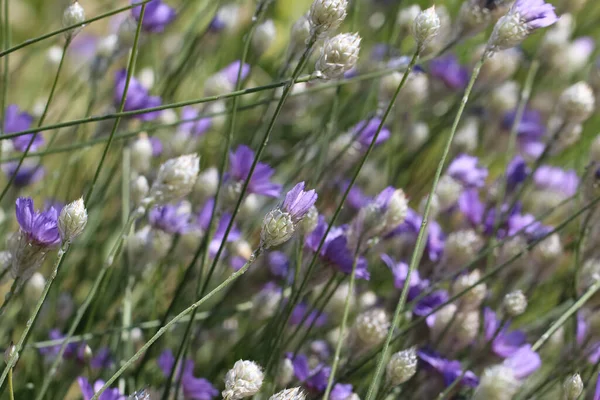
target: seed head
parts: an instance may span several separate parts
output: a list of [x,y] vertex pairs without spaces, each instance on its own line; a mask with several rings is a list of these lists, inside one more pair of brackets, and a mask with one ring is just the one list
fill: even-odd
[[558,106],[560,112],[568,122],[579,123],[584,121],[590,117],[594,110],[595,104],[595,97],[592,88],[585,82],[581,81],[567,88],[560,96]]
[[507,294],[504,298],[503,303],[504,307],[506,311],[509,316],[514,317],[518,316],[522,314],[526,311],[527,305],[527,299],[525,295],[521,290],[517,290]]
[[225,378],[225,389],[222,393],[225,400],[237,400],[255,395],[260,389],[262,385],[264,377],[263,373],[259,365],[252,361],[240,360],[234,364],[233,368],[228,371]]
[[303,400],[307,397],[305,395],[299,387],[297,387],[290,389],[286,389],[282,391],[275,394],[268,399],[270,400]]
[[421,49],[435,38],[439,31],[441,26],[440,19],[435,10],[435,6],[433,6],[420,12],[415,19],[412,28],[413,35],[419,49]]
[[387,378],[390,384],[394,386],[397,386],[407,381],[415,375],[417,368],[417,357],[415,347],[392,354],[387,366]]

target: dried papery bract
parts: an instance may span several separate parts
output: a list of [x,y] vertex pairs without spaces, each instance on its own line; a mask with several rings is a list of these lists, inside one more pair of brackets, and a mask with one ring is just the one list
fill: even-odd
[[195,154],[187,154],[167,161],[160,166],[157,177],[150,190],[149,199],[159,204],[163,204],[180,199],[191,192],[195,184],[200,167],[199,164],[199,157]]
[[416,348],[412,348],[395,353],[391,356],[386,369],[388,382],[393,386],[397,386],[407,381],[413,377],[417,370],[417,361]]
[[440,19],[435,10],[435,6],[433,6],[419,13],[415,19],[412,28],[412,32],[418,47],[421,50],[436,37],[439,31],[440,31],[441,23]]
[[583,391],[584,385],[580,375],[577,372],[566,379],[563,384],[564,395],[565,400],[575,400],[579,398]]
[[58,227],[62,241],[65,242],[71,242],[82,233],[87,223],[88,215],[82,198],[68,204],[62,209],[58,219]]
[[[83,8],[78,1],[74,1],[66,8],[63,14],[62,21],[63,26],[66,27],[82,24],[86,20],[85,13]],[[81,28],[74,28],[64,33],[69,41],[73,36],[77,34]]]
[[260,366],[253,361],[239,360],[234,364],[233,368],[228,371],[225,378],[225,389],[222,393],[224,400],[238,400],[255,395],[260,389],[263,383],[264,375]]
[[348,1],[346,0],[315,0],[311,6],[308,17],[311,27],[311,35],[321,35],[332,32],[339,27],[347,15]]
[[361,37],[356,33],[342,33],[326,40],[321,50],[320,56],[317,61],[315,67],[315,74],[324,79],[333,79],[341,77],[345,73],[352,69],[357,63],[360,49]]

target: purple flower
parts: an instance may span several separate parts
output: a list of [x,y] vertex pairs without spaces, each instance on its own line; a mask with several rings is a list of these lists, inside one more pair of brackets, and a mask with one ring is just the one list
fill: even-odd
[[[542,117],[539,111],[530,109],[526,109],[523,114],[517,128],[517,134],[520,140],[522,139],[537,140],[541,139],[546,133],[546,127],[542,120]],[[510,131],[515,121],[517,109],[509,111],[504,115],[501,126],[506,131]]]
[[528,167],[525,161],[522,157],[517,155],[512,161],[508,164],[506,173],[507,185],[507,189],[509,192],[513,190],[520,183],[524,181],[531,171]]
[[[81,376],[77,378],[77,380],[84,400],[89,400],[104,386],[105,382],[101,380],[95,381],[93,388],[87,378]],[[98,400],[124,400],[127,398],[121,394],[118,388],[107,388],[98,398]]]
[[[213,257],[215,256],[224,238],[227,227],[231,218],[231,214],[227,213],[223,213],[220,218],[216,229],[210,244],[209,245],[209,254]],[[207,231],[214,205],[214,199],[207,200],[196,220],[197,225],[205,232]],[[227,242],[234,242],[240,238],[241,234],[235,223],[231,229],[227,238]]]
[[[404,262],[397,262],[388,255],[386,254],[381,254],[380,258],[385,263],[392,273],[394,278],[394,286],[399,289],[403,289],[409,269],[409,265]],[[423,289],[423,282],[420,277],[418,271],[415,270],[411,273],[408,296],[408,301],[410,301],[420,294]]]
[[533,177],[534,183],[537,188],[562,193],[568,197],[573,196],[577,191],[579,183],[579,178],[575,170],[563,170],[562,168],[543,165],[538,168]]
[[[354,260],[353,254],[348,248],[348,242],[343,228],[337,227],[332,227],[325,240],[321,249],[320,254],[322,260],[334,266],[343,273],[351,274]],[[306,239],[306,246],[314,252],[316,252],[321,241],[327,229],[328,224],[325,222],[324,217],[319,216],[319,221],[316,228],[313,231]],[[359,257],[356,266],[356,278],[361,279],[368,280],[370,275],[367,269],[367,262],[363,257]]]
[[461,154],[452,161],[447,170],[447,174],[457,181],[461,183],[466,187],[483,187],[488,174],[487,169],[479,166],[479,161],[477,157],[472,156],[465,154]]
[[511,8],[511,13],[515,13],[518,14],[522,22],[527,25],[528,30],[533,30],[550,26],[559,20],[554,11],[554,7],[550,4],[545,3],[544,0],[517,0]]
[[326,314],[320,313],[316,310],[312,310],[308,316],[309,308],[308,304],[301,302],[294,308],[290,317],[289,323],[293,326],[300,324],[304,320],[303,324],[306,326],[313,324],[317,327],[323,326],[326,322],[327,318]]
[[[357,185],[353,185],[349,192],[346,200],[346,204],[350,205],[353,209],[359,209],[367,204],[372,201],[371,197],[364,194],[364,193]],[[348,189],[349,181],[342,181],[339,185],[341,191],[344,192]]]
[[[517,353],[522,346],[526,343],[526,337],[525,333],[519,330],[508,332],[509,323],[506,322],[494,339],[492,343],[492,349],[495,354],[500,357],[505,358],[509,357]],[[494,335],[499,328],[500,321],[497,317],[495,312],[489,308],[484,308],[484,336],[487,341],[491,340]]]
[[[26,112],[20,112],[18,105],[9,105],[5,111],[5,118],[2,131],[4,134],[20,132],[29,129],[31,126],[34,118]],[[14,148],[23,153],[27,148],[35,133],[31,133],[15,137],[12,140]],[[42,136],[37,134],[30,148],[30,151],[35,151],[45,142]]]
[[[441,256],[443,252],[445,243],[445,237],[440,225],[435,221],[430,221],[428,225],[428,233],[426,247],[425,251],[431,261],[437,261]],[[422,221],[422,217],[417,212],[410,208],[409,207],[405,221],[387,236],[390,237],[405,234],[411,235],[416,240]]]
[[351,400],[353,393],[353,386],[350,384],[345,384],[337,383],[333,388],[330,394],[330,400]]
[[[368,120],[361,121],[354,126],[350,131],[353,137],[356,137],[356,139],[362,146],[367,147],[370,145],[374,138],[381,123],[381,118],[375,117]],[[388,140],[390,136],[390,131],[387,127],[383,126],[377,137],[375,144],[378,145]]]
[[[432,326],[435,319],[435,314],[431,314],[435,310],[441,305],[447,302],[450,296],[446,290],[438,290],[420,299],[413,309],[414,314],[423,317],[427,316],[426,323],[430,326]],[[428,284],[429,282],[424,279],[423,284]]]
[[271,251],[267,256],[267,260],[271,274],[277,277],[286,278],[288,274],[289,266],[289,260],[286,254],[282,252],[278,251]]
[[[273,183],[270,180],[274,172],[272,168],[266,164],[258,162],[248,185],[248,192],[262,195],[270,197],[279,197],[281,192],[281,185]],[[248,147],[244,145],[240,145],[235,151],[230,154],[230,166],[228,178],[238,182],[244,181],[247,178],[254,160],[254,152]]]
[[524,234],[528,240],[534,240],[550,232],[553,229],[544,225],[540,222],[536,220],[534,216],[530,214],[522,214],[516,213],[508,217],[508,235],[513,236],[519,234]]
[[[160,97],[156,96],[150,96],[148,90],[136,79],[132,76],[130,80],[124,107],[124,111],[133,111],[160,106],[162,102]],[[124,69],[116,72],[115,76],[114,101],[115,106],[119,107],[122,97],[125,87],[127,78],[127,73]],[[135,117],[144,121],[148,121],[155,120],[160,115],[161,111],[154,111],[135,115]]]
[[[152,32],[163,32],[166,26],[172,22],[176,17],[176,13],[174,9],[161,1],[162,0],[152,0],[146,3],[146,6],[142,23],[142,27],[145,31]],[[139,21],[142,5],[132,8],[132,14],[136,21]],[[140,1],[132,0],[131,4],[139,3]]]
[[95,354],[90,363],[91,367],[95,369],[106,369],[110,368],[114,365],[114,361],[111,356],[110,349],[106,347],[98,349]]
[[289,213],[291,218],[294,223],[301,221],[315,203],[318,197],[315,190],[313,189],[309,191],[304,191],[305,184],[304,182],[300,182],[293,187],[286,195],[282,208],[285,212]]
[[[224,75],[232,86],[237,86],[237,79],[241,61],[240,60],[236,60],[222,69],[218,73]],[[243,82],[249,74],[250,70],[250,64],[243,64],[240,78]]]
[[13,185],[18,188],[26,187],[41,180],[45,174],[45,168],[39,164],[31,165],[23,163],[17,172],[18,161],[4,163],[2,167],[3,171],[9,178],[16,174],[16,175],[13,181]]
[[540,357],[536,352],[532,350],[531,345],[522,345],[520,348],[504,361],[504,365],[510,367],[513,371],[515,378],[520,379],[525,379],[538,369],[541,365],[541,361]]
[[152,208],[149,213],[149,220],[152,227],[162,230],[168,233],[185,233],[189,226],[190,215],[186,207],[180,204],[176,205],[166,204],[168,205],[159,206]]
[[[185,399],[196,400],[210,400],[219,395],[219,391],[207,380],[203,378],[197,378],[193,375],[194,371],[194,362],[190,359],[185,361],[181,378],[181,383],[183,391],[183,395]],[[160,368],[164,376],[168,377],[170,374],[175,362],[175,358],[170,350],[165,350],[159,357],[157,361]],[[175,381],[180,377],[180,364],[175,373]]]
[[16,201],[16,217],[22,232],[26,233],[30,241],[42,247],[54,247],[59,245],[61,241],[58,229],[58,212],[53,208],[43,212],[35,211],[33,207],[33,200],[30,198],[18,198]]
[[458,202],[458,206],[460,211],[467,219],[471,225],[475,226],[479,226],[482,222],[485,211],[485,205],[481,201],[477,189],[468,189],[463,191],[459,198]]
[[326,389],[331,369],[323,364],[319,364],[314,368],[310,368],[308,360],[305,355],[299,354],[294,357],[292,353],[288,353],[286,357],[291,360],[296,378],[305,386],[307,390],[313,393],[318,393],[323,391]]
[[[75,359],[80,362],[84,363],[84,353],[86,345],[83,343],[72,342],[67,344],[63,353],[63,359]],[[46,357],[56,357],[60,351],[62,343],[56,345],[47,347],[43,347],[39,349],[40,354]],[[57,329],[52,329],[49,333],[49,340],[55,341],[67,338]]]
[[596,382],[595,390],[593,400],[600,400],[600,373],[599,371],[598,376]]
[[448,89],[455,90],[465,89],[470,78],[469,69],[461,65],[455,55],[450,54],[446,56],[433,59],[430,63],[430,74],[435,78],[443,82]]
[[153,157],[157,157],[161,155],[163,151],[163,146],[161,140],[158,138],[153,136],[148,138],[150,142],[152,149],[152,155]]
[[212,125],[212,118],[198,118],[199,112],[195,108],[188,106],[185,107],[183,107],[181,114],[181,119],[188,122],[182,122],[179,126],[179,131],[188,135],[195,136],[201,136],[205,134]]
[[[438,373],[443,377],[445,385],[448,386],[451,384],[463,374],[461,363],[455,360],[448,360],[444,358],[432,351],[426,350],[421,350],[416,352],[419,358],[425,365],[425,367]],[[471,371],[467,371],[464,375],[461,381],[461,384],[471,387],[476,387],[479,383],[477,376]]]

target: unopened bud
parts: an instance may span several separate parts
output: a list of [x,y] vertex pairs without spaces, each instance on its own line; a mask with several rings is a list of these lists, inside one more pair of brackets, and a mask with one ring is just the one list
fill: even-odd
[[360,49],[361,37],[356,33],[344,33],[335,36],[326,40],[321,50],[321,54],[315,65],[316,73],[321,77],[325,79],[332,79],[340,77],[355,66],[357,62]]
[[376,346],[384,341],[390,326],[390,322],[387,313],[382,309],[373,309],[360,314],[357,318],[354,326],[356,334],[360,342],[368,347]]
[[82,198],[68,204],[62,209],[58,219],[58,226],[61,238],[63,242],[70,242],[82,233],[87,223],[88,215]]
[[264,376],[260,366],[253,361],[239,360],[234,365],[232,369],[227,372],[225,379],[225,389],[222,393],[224,400],[238,400],[243,398],[252,396],[259,392],[263,382]]
[[503,365],[496,365],[485,369],[480,379],[480,382],[473,396],[473,400],[488,400],[492,399],[503,400],[509,400],[514,398],[520,387],[520,383],[515,376],[511,368]]
[[149,185],[147,180],[144,175],[140,175],[131,181],[131,196],[133,201],[135,205],[138,205],[147,195],[149,191]]
[[[75,25],[80,25],[86,20],[84,8],[76,1],[74,2],[66,8],[63,14],[62,22],[64,27],[69,27]],[[78,32],[81,27],[72,29],[65,33],[68,38],[72,37]]]
[[589,118],[593,112],[595,104],[595,99],[594,94],[590,86],[585,82],[578,82],[565,90],[561,95],[559,99],[558,106],[559,110],[567,121],[577,123],[582,122]]
[[563,384],[563,387],[565,400],[577,400],[582,393],[584,387],[583,382],[579,374],[577,372],[571,376],[567,378]]
[[266,215],[263,221],[261,232],[261,245],[266,249],[279,245],[288,241],[293,236],[295,229],[290,213],[283,212],[279,209],[274,209]]
[[37,272],[32,275],[32,276],[27,282],[24,288],[25,297],[26,301],[32,303],[30,304],[35,304],[42,294],[46,281],[44,277],[41,273]]
[[4,359],[5,363],[9,364],[10,360],[14,358],[14,357],[18,358],[18,354],[16,350],[16,346],[11,342],[9,346],[7,348],[4,353]]
[[133,171],[140,173],[145,173],[149,171],[151,167],[153,152],[152,144],[147,135],[142,134],[132,143],[131,148],[131,167]]
[[439,32],[441,25],[440,19],[435,10],[434,6],[431,7],[420,12],[414,21],[412,29],[413,35],[419,49],[423,49],[425,45],[433,40]]
[[341,25],[347,14],[348,0],[315,0],[311,6],[309,14],[309,19],[311,27],[311,31],[316,35],[320,35],[326,32],[334,30]]
[[162,164],[158,171],[157,178],[151,188],[149,196],[159,204],[164,204],[181,198],[190,193],[193,188],[196,181],[199,170],[199,157],[195,154],[189,154],[174,158],[169,160]]
[[268,50],[276,38],[277,32],[275,25],[273,21],[269,19],[257,26],[254,34],[252,38],[252,45],[256,53],[261,54]]
[[504,297],[503,304],[506,311],[509,316],[514,317],[518,316],[522,314],[526,311],[527,305],[527,299],[525,295],[522,291],[519,290],[509,293]]
[[298,387],[290,389],[286,389],[282,391],[271,396],[269,400],[303,400],[307,397],[306,396],[299,387]]
[[387,379],[392,386],[397,386],[407,381],[414,376],[417,370],[417,357],[415,347],[392,354],[387,366]]

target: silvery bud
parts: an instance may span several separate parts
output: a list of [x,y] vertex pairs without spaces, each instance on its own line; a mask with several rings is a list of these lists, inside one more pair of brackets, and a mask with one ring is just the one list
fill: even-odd
[[399,29],[401,33],[408,34],[412,30],[416,19],[421,13],[421,9],[419,5],[414,4],[402,9],[398,12],[397,19],[397,24]]
[[267,249],[279,245],[288,241],[293,236],[295,229],[295,225],[293,222],[290,214],[279,209],[274,209],[266,215],[263,221],[261,232],[261,246]]
[[263,382],[264,376],[262,371],[259,365],[252,361],[240,360],[234,364],[233,368],[228,371],[225,378],[225,389],[222,393],[224,400],[236,400],[252,396],[259,392]]
[[408,212],[408,201],[402,189],[396,189],[391,197],[387,206],[387,209],[383,217],[384,224],[383,231],[387,232],[394,229],[405,220]]
[[37,272],[32,275],[32,276],[27,282],[24,288],[25,299],[32,304],[35,304],[42,294],[46,281],[44,277],[41,273]]
[[357,62],[360,49],[361,37],[356,33],[344,33],[335,36],[326,40],[321,50],[320,56],[315,65],[315,73],[323,79],[332,79],[340,77],[355,66]]
[[202,200],[204,200],[215,195],[218,187],[219,181],[219,173],[216,167],[210,167],[202,172],[198,175],[197,180],[194,187],[194,193]]
[[4,353],[4,360],[7,365],[12,358],[17,358],[18,360],[18,354],[16,350],[16,346],[14,345],[12,341],[11,341],[10,345],[7,347]]
[[145,176],[140,175],[131,181],[131,196],[133,201],[135,205],[138,205],[147,195],[149,191],[149,185],[148,181]]
[[[83,23],[86,19],[85,12],[83,8],[78,1],[74,1],[73,3],[66,8],[63,14],[62,23],[65,28],[75,25],[79,25]],[[70,30],[64,34],[69,38],[76,34],[82,26],[81,27]]]
[[287,386],[294,378],[294,367],[291,360],[288,358],[284,358],[280,363],[276,377],[277,385],[281,387]]
[[388,382],[393,386],[397,386],[407,381],[414,376],[417,370],[417,359],[416,350],[414,347],[409,349],[398,352],[392,355],[389,361],[386,369]]
[[333,31],[339,27],[347,15],[348,0],[315,0],[312,4],[310,9],[308,18],[311,26],[312,35],[321,35],[329,31]]
[[304,235],[311,233],[316,227],[318,223],[318,216],[319,216],[317,208],[313,205],[308,211],[306,215],[298,225],[300,232]]
[[52,65],[57,66],[58,66],[63,56],[63,48],[60,46],[53,46],[48,49],[47,54],[47,59]]
[[471,272],[460,276],[452,283],[452,291],[453,295],[457,295],[468,289],[468,291],[458,299],[461,310],[465,311],[468,310],[477,310],[487,295],[487,285],[483,282],[473,287],[472,286],[481,280],[481,275],[480,270],[476,269]]
[[199,170],[199,157],[195,154],[189,154],[168,160],[162,164],[158,171],[157,178],[151,187],[149,196],[159,204],[164,204],[182,198],[191,192],[196,181]]
[[376,346],[384,341],[388,332],[390,326],[390,322],[386,311],[382,309],[374,309],[361,313],[357,318],[354,325],[354,328],[356,335],[360,342],[368,347]]
[[256,53],[261,54],[267,51],[274,41],[277,35],[277,31],[275,26],[274,21],[269,19],[257,26],[254,34],[252,38],[252,45]]
[[485,369],[480,379],[480,383],[474,393],[473,400],[512,400],[520,388],[520,383],[515,376],[511,368],[504,365],[496,365]]
[[63,242],[70,242],[82,233],[87,223],[88,215],[82,198],[68,204],[62,209],[58,219],[58,226],[61,238]]
[[447,268],[453,270],[461,267],[471,260],[473,260],[483,244],[481,237],[473,230],[459,230],[448,235],[444,251],[444,260]]
[[153,398],[148,390],[141,390],[137,391],[129,396],[127,400],[152,400]]
[[448,175],[441,176],[441,178],[436,189],[436,193],[439,204],[439,207],[441,211],[447,210],[453,207],[457,202],[462,192],[462,188],[461,184],[454,179]]
[[297,387],[290,389],[286,389],[280,392],[275,394],[268,399],[271,400],[303,400],[307,397],[306,396],[299,387]]
[[577,372],[571,376],[567,378],[563,384],[564,396],[565,400],[577,400],[582,393],[584,387],[583,382],[579,374]]
[[509,316],[514,317],[518,316],[522,314],[526,311],[527,305],[527,299],[525,295],[521,290],[519,290],[509,293],[504,297],[503,304],[504,308]]
[[151,164],[152,160],[153,152],[152,144],[147,135],[142,134],[132,143],[131,148],[131,167],[133,171],[140,173],[144,173],[148,172],[151,168]]
[[558,102],[558,109],[567,121],[577,123],[585,121],[593,113],[595,105],[595,99],[594,94],[590,86],[585,82],[581,81],[567,88],[561,95]]
[[420,12],[414,21],[412,28],[412,32],[419,49],[423,49],[425,45],[433,40],[439,32],[441,25],[440,19],[435,10],[435,6],[433,6]]

